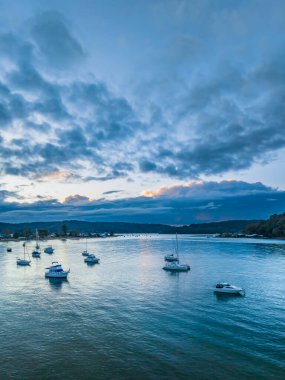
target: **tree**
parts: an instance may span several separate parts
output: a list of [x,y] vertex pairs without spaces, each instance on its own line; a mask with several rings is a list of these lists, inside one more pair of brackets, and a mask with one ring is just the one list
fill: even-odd
[[38,232],[40,238],[44,238],[48,236],[49,232],[47,228],[40,228],[39,227]]
[[64,223],[61,227],[61,234],[64,236],[66,236],[68,231],[68,229],[66,225]]
[[78,230],[71,230],[70,232],[70,236],[73,237],[78,237],[80,233],[80,231]]

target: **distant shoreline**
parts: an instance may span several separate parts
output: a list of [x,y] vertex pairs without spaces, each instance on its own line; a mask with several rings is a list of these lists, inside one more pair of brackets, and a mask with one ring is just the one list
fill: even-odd
[[[127,235],[141,236],[142,235],[167,235],[165,234],[160,234],[155,232],[153,233],[132,233],[118,234],[111,236],[92,236],[70,237],[63,238],[61,237],[48,237],[44,239],[40,239],[41,243],[47,242],[52,240],[54,241],[58,240],[63,242],[68,241],[82,240],[89,239],[100,239],[113,238],[124,237]],[[226,234],[226,237],[222,234],[216,235],[218,234],[187,234],[183,233],[179,235],[185,235],[202,236],[210,238],[231,239],[243,239],[241,238],[250,239],[256,239],[279,240],[285,240],[285,237],[259,236],[236,235],[232,235]],[[32,243],[36,238],[30,238],[26,239],[22,238],[18,239],[12,238],[0,238],[0,242],[6,243],[13,242],[23,242]],[[169,233],[169,235],[174,235],[174,233]]]

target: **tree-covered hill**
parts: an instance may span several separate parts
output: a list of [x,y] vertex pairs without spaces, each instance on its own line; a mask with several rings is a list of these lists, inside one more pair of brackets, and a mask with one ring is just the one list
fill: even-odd
[[98,233],[111,232],[119,234],[122,233],[157,233],[166,234],[170,233],[187,234],[204,234],[227,233],[237,233],[243,231],[247,225],[257,221],[249,220],[235,220],[207,223],[193,224],[181,226],[175,226],[160,224],[144,224],[115,222],[91,222],[71,220],[64,220],[66,221],[43,222],[19,223],[0,223],[0,233],[7,235],[8,234],[16,232],[23,236],[26,236],[32,233],[35,233],[36,228],[40,230],[44,230],[48,233],[56,233],[60,235],[66,235],[67,232],[88,233]]
[[283,214],[276,214],[272,215],[269,219],[264,221],[260,221],[256,223],[248,225],[245,229],[245,232],[249,234],[254,234],[263,235],[267,237],[285,237],[285,213],[281,213]]

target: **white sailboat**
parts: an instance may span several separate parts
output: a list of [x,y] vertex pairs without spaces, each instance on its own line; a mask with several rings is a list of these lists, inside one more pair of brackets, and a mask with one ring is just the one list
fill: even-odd
[[[17,265],[22,266],[29,266],[31,261],[26,259],[26,243],[23,243],[24,251],[24,258],[17,258]],[[29,258],[29,254],[27,252],[27,254]]]
[[35,257],[39,258],[41,255],[41,251],[39,243],[39,238],[38,231],[36,228],[36,243],[35,250],[32,252],[32,256]]
[[88,252],[87,245],[87,237],[86,239],[86,249],[82,252],[82,256],[86,256],[86,258],[84,260],[86,263],[93,264],[99,263],[100,259],[96,257],[96,255],[95,254],[91,254]]
[[89,256],[89,254],[87,248],[87,237],[86,239],[86,249],[82,252],[82,256]]
[[177,234],[176,232],[176,239],[175,252],[175,256],[173,255],[174,258],[176,258],[176,260],[170,260],[172,261],[167,260],[165,261],[169,261],[163,268],[163,270],[173,272],[186,272],[190,270],[190,266],[187,264],[180,264],[179,259],[179,251]]

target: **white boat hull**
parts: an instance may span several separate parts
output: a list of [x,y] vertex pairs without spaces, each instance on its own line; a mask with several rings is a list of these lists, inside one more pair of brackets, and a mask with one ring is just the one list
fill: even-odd
[[227,283],[218,283],[213,291],[220,294],[244,294],[245,292],[243,288]]

